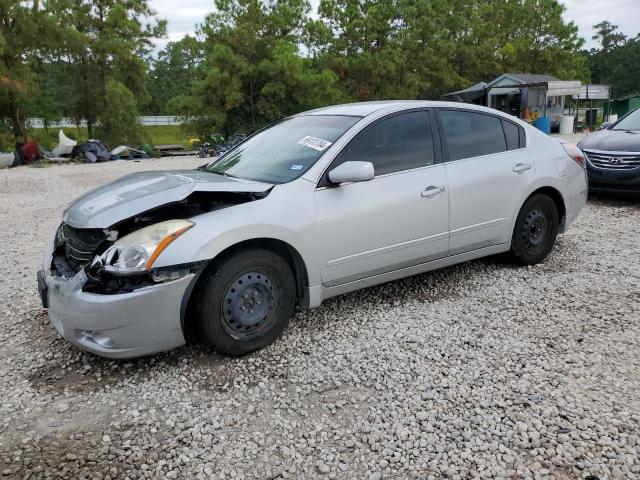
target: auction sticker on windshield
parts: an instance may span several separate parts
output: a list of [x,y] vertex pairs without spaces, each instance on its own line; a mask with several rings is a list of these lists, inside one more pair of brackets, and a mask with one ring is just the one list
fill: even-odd
[[326,140],[310,136],[305,136],[300,140],[296,143],[314,149],[318,151],[323,151],[333,143]]

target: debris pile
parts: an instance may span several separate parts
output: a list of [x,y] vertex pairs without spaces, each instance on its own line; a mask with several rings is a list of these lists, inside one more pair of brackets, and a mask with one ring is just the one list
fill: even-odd
[[50,151],[44,150],[34,141],[23,143],[17,143],[15,152],[0,152],[0,169],[29,164],[39,160],[44,160],[52,162],[64,162],[72,160],[90,163],[103,162],[115,160],[131,160],[146,159],[151,157],[182,156],[197,155],[196,151],[187,150],[181,145],[160,145],[153,147],[146,145],[136,147],[125,145],[121,145],[111,150],[100,140],[92,139],[80,144],[75,140],[68,138],[61,128],[58,135],[58,145]]

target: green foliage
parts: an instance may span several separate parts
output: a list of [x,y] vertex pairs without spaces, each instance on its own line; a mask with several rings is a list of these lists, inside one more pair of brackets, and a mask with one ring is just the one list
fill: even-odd
[[112,145],[145,141],[145,131],[134,120],[139,113],[182,115],[190,122],[186,128],[203,136],[217,130],[228,136],[237,132],[247,133],[278,119],[311,108],[348,101],[402,98],[439,98],[443,93],[493,78],[508,71],[552,74],[561,78],[599,81],[613,84],[617,94],[638,90],[640,38],[628,39],[607,21],[596,25],[601,48],[585,53],[575,25],[562,19],[564,6],[557,0],[320,0],[317,18],[312,18],[309,0],[215,0],[215,9],[198,26],[196,34],[171,43],[153,57],[152,41],[165,35],[166,23],[156,18],[147,0],[0,0],[0,138],[24,139],[27,135],[24,117],[42,117],[46,124],[66,116],[87,123],[87,135],[105,140]]
[[194,81],[202,75],[204,58],[204,51],[202,43],[190,35],[176,42],[170,42],[158,55],[157,59],[153,62],[147,86],[147,90],[150,98],[148,103],[143,107],[144,113],[150,115],[179,114],[185,110],[185,104],[181,101],[175,100],[190,92]]
[[4,130],[10,129],[15,139],[26,140],[25,111],[32,98],[39,91],[35,73],[29,64],[31,58],[35,57],[43,50],[51,46],[47,44],[46,33],[51,34],[51,38],[55,43],[58,33],[58,27],[51,17],[41,8],[39,2],[32,3],[18,0],[3,0],[0,4],[0,116],[4,119],[8,119],[8,123],[3,123]]
[[[152,45],[151,40],[165,34],[166,25],[164,21],[147,24],[141,23],[139,19],[154,15],[146,0],[130,0],[126,2],[107,0],[77,0],[73,2],[60,2],[58,13],[68,20],[68,28],[78,33],[69,44],[67,53],[74,66],[75,74],[71,77],[74,87],[75,104],[73,111],[75,119],[86,119],[90,135],[93,135],[93,127],[99,122],[103,123],[101,130],[109,137],[114,137],[109,131],[108,121],[112,116],[112,112],[106,114],[106,119],[101,118],[109,108],[107,104],[109,93],[108,88],[111,84],[111,93],[115,94],[113,81],[117,81],[138,97],[146,98],[146,76],[147,64],[144,57],[149,54]],[[134,119],[137,114],[136,102],[126,110]]]
[[596,83],[611,85],[612,98],[633,94],[640,93],[640,35],[630,39],[617,31],[617,26],[605,21],[594,26],[598,31],[592,38],[600,42],[600,48],[593,49],[587,54],[590,68],[592,73],[592,80]]
[[[136,137],[137,131],[118,126],[112,120],[117,117],[129,127],[138,115],[137,99],[146,100],[146,75],[153,39],[165,34],[165,22],[155,20],[146,0],[33,0],[29,1],[3,0],[0,4],[0,90],[0,112],[7,120],[16,140],[28,137],[24,120],[28,115],[44,118],[45,124],[63,117],[72,117],[78,122],[87,120],[89,136],[94,137],[94,127],[99,124],[105,137],[125,139]],[[112,98],[126,107],[116,115],[112,106],[108,105]],[[140,18],[150,18],[150,23],[141,23]],[[125,88],[131,95],[126,99]]]
[[310,5],[306,0],[281,0],[269,3],[256,0],[217,0],[216,11],[208,16],[201,28],[204,39],[203,44],[206,55],[201,76],[194,82],[190,96],[181,95],[167,104],[181,114],[192,117],[193,127],[202,136],[215,130],[224,132],[227,136],[236,132],[248,132],[288,115],[307,109],[336,102],[346,98],[338,83],[338,78],[331,70],[316,67],[312,60],[301,55],[299,49]]
[[320,63],[330,66],[338,75],[352,97],[359,100],[386,98],[435,98],[452,89],[491,79],[507,71],[554,74],[562,78],[588,78],[585,61],[578,51],[583,42],[577,35],[577,27],[572,23],[565,23],[562,18],[563,8],[556,0],[488,0],[472,2],[465,0],[385,0],[381,1],[335,0],[321,0],[319,10],[321,22],[310,22],[307,40]]
[[[143,137],[152,145],[172,144],[183,145],[191,149],[189,138],[193,138],[193,134],[179,125],[160,125],[156,126],[142,126]],[[42,128],[28,130],[28,136],[36,141],[42,148],[50,150],[58,145],[58,134],[59,128],[51,129],[47,132]],[[86,141],[90,138],[85,127],[77,128],[62,128],[67,137],[78,141],[82,143]],[[0,136],[0,150],[11,151],[14,147],[12,138]],[[108,146],[112,148],[120,144],[120,141]]]
[[106,87],[104,106],[100,115],[101,123],[97,131],[98,137],[108,145],[113,146],[120,144],[141,144],[145,139],[142,127],[137,121],[137,107],[135,98],[132,92],[120,81],[113,79],[108,79]]

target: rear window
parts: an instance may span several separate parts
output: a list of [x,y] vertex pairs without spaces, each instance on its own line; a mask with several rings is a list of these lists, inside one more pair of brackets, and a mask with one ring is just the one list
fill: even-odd
[[448,150],[450,162],[451,161],[503,152],[507,151],[507,145],[501,120],[497,117],[480,113],[454,110],[441,110],[439,112],[444,137]]

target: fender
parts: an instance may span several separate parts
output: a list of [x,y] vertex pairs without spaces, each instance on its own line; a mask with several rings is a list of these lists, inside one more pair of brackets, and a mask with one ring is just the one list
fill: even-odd
[[[270,239],[282,241],[298,252],[307,269],[309,286],[317,285],[321,283],[315,250],[307,239],[315,238],[315,218],[313,207],[313,185],[305,180],[301,180],[276,186],[269,196],[264,199],[237,205],[200,215],[191,219],[196,225],[173,242],[158,258],[155,265],[159,267],[204,260],[211,260],[228,248],[245,241],[257,239]],[[292,202],[290,198],[295,198],[300,201]]]

